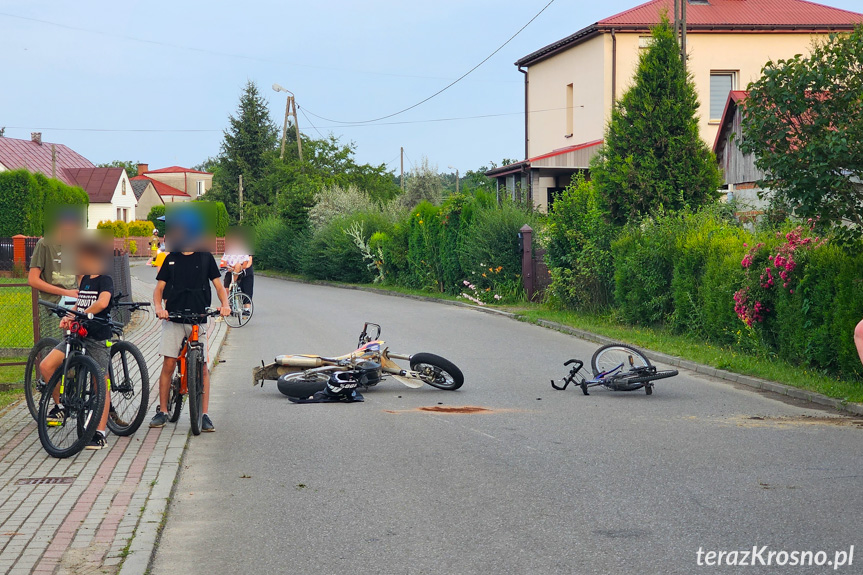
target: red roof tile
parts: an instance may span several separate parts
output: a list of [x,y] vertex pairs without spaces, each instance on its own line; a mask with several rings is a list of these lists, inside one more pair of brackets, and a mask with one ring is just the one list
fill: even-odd
[[209,172],[205,172],[178,166],[172,166],[164,168],[155,170],[149,170],[145,173],[190,173],[205,174],[209,174]]
[[[687,24],[692,27],[709,26],[787,26],[803,28],[814,28],[842,26],[863,22],[863,14],[856,13],[803,0],[709,0],[709,4],[687,4]],[[666,10],[669,15],[673,14],[673,0],[652,0],[641,5],[599,21],[599,25],[654,25],[659,23],[661,11]]]
[[[761,31],[788,31],[792,30],[813,31],[850,30],[857,24],[863,23],[863,14],[826,6],[805,0],[709,0],[709,4],[687,4],[687,29],[692,32],[763,30]],[[518,60],[516,66],[529,66],[558,52],[600,33],[615,30],[647,31],[650,27],[659,23],[662,11],[673,14],[673,0],[652,0],[592,24],[567,37],[546,46]]]
[[63,173],[64,168],[95,168],[94,164],[70,148],[64,145],[44,142],[40,145],[30,140],[0,137],[0,164],[10,170],[25,168],[32,173],[41,173],[51,178],[52,170],[52,144],[56,154],[56,177],[68,185],[78,185]]
[[90,199],[90,203],[110,203],[119,182],[124,172],[123,168],[65,168],[63,171],[64,175],[87,192]]
[[176,196],[191,197],[187,193],[157,180],[141,175],[131,179],[136,181],[143,180],[147,180],[151,182],[160,196]]

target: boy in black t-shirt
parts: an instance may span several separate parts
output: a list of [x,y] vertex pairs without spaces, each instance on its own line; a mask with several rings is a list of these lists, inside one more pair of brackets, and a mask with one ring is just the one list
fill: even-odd
[[[110,355],[107,342],[111,337],[112,333],[108,323],[111,300],[114,288],[112,278],[101,273],[105,269],[106,248],[97,240],[83,242],[77,249],[77,266],[82,275],[78,288],[76,304],[73,309],[85,313],[92,313],[95,319],[86,323],[88,335],[84,338],[85,353],[92,358],[102,370],[102,374],[106,379]],[[65,358],[66,342],[62,340],[41,362],[40,368],[46,382],[62,364]],[[106,438],[106,426],[110,410],[110,394],[106,394],[104,410],[95,435],[85,449],[98,450],[107,447]],[[47,416],[49,420],[60,421],[64,418],[63,407],[57,403]],[[60,330],[66,330],[74,317],[70,315],[60,320]],[[59,395],[54,397],[55,403],[59,400]]]
[[[150,427],[163,427],[168,421],[167,413],[171,382],[183,340],[191,333],[191,326],[168,320],[169,313],[186,311],[203,314],[210,303],[211,297],[210,284],[214,285],[221,304],[220,313],[226,317],[230,312],[227,294],[220,281],[220,273],[212,253],[197,251],[182,251],[167,255],[157,275],[157,285],[154,291],[154,306],[157,317],[163,319],[160,353],[163,357],[163,364],[160,376],[159,387],[160,394],[158,411],[151,421]],[[205,361],[203,372],[203,414],[202,431],[216,431],[208,414],[209,388],[209,371]],[[206,338],[205,326],[201,324],[200,333]]]

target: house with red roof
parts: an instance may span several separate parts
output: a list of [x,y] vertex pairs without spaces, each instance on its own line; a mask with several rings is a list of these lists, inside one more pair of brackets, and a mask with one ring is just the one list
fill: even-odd
[[165,203],[189,201],[201,198],[212,186],[213,173],[177,166],[172,166],[160,169],[150,170],[148,164],[138,164],[138,175],[153,181],[159,194]]
[[[586,26],[569,36],[551,43],[515,62],[525,81],[525,160],[489,171],[488,176],[496,178],[501,192],[531,200],[540,210],[548,207],[558,191],[566,187],[575,173],[588,171],[590,159],[598,152],[612,108],[632,82],[640,53],[650,45],[650,29],[659,23],[663,12],[673,18],[675,0],[651,0],[630,9]],[[701,104],[699,124],[702,137],[709,146],[714,143],[730,92],[744,89],[749,82],[758,78],[765,63],[808,52],[813,41],[835,32],[847,32],[863,22],[863,14],[843,10],[804,0],[680,0],[687,5],[687,66],[692,75]]]
[[123,168],[98,168],[84,157],[65,145],[42,141],[41,133],[33,132],[29,140],[0,137],[0,171],[8,170],[23,169],[57,179],[69,185],[81,187],[89,196],[88,217],[88,227],[93,228],[102,220],[120,220],[128,222],[136,219],[137,198],[133,192],[130,180]]

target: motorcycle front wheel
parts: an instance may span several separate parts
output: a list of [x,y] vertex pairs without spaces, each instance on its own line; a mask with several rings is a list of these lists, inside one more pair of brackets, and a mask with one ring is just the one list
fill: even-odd
[[430,353],[419,353],[412,356],[410,361],[411,369],[419,374],[422,381],[434,387],[444,390],[457,390],[464,384],[464,377],[460,369],[447,359]]

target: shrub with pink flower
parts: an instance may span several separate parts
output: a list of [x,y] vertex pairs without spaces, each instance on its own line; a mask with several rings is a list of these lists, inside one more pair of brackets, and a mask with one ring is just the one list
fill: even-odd
[[810,251],[824,245],[825,239],[805,234],[809,231],[801,225],[784,234],[775,232],[779,243],[770,249],[762,242],[749,249],[740,262],[745,275],[745,286],[733,295],[735,312],[742,322],[749,327],[765,322],[770,312],[770,303],[775,297],[774,289],[780,281],[782,287],[792,294],[800,273],[795,273]]

